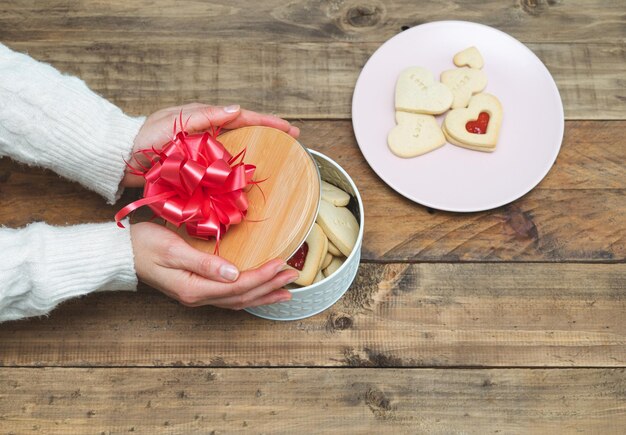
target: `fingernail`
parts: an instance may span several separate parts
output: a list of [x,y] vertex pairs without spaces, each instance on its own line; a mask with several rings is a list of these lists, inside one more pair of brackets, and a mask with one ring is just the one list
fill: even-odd
[[288,284],[295,282],[299,277],[299,274],[295,274],[295,275],[288,279],[289,280],[285,283]]
[[279,304],[281,302],[285,302],[291,300],[291,295],[287,295],[282,297],[278,300]]
[[221,277],[227,280],[232,281],[236,280],[239,274],[239,272],[236,267],[235,267],[231,265],[224,265],[220,267],[219,272]]
[[223,109],[225,113],[234,113],[239,111],[240,109],[240,105],[236,104],[232,105],[225,106]]

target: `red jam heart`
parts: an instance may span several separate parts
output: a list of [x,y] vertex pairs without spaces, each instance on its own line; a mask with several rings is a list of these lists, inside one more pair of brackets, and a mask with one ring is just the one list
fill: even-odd
[[306,257],[308,253],[309,249],[308,245],[305,241],[301,246],[287,262],[288,265],[298,270],[302,271],[305,263]]
[[470,133],[477,134],[486,134],[488,125],[490,118],[489,114],[486,112],[481,112],[478,117],[477,121],[471,121],[467,122],[466,126],[466,130]]

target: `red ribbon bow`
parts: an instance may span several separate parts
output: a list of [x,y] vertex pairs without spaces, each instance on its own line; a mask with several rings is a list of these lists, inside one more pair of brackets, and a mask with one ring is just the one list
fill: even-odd
[[174,138],[161,150],[140,150],[135,154],[142,154],[152,163],[148,169],[135,158],[142,170],[136,169],[127,162],[132,174],[145,177],[144,197],[124,207],[115,216],[118,227],[125,228],[120,221],[131,212],[146,205],[158,216],[178,227],[184,223],[188,234],[194,237],[206,239],[214,236],[217,241],[215,251],[219,253],[219,242],[230,226],[241,222],[246,215],[248,207],[247,195],[244,190],[247,186],[258,183],[252,180],[256,166],[244,164],[245,150],[233,157],[216,138],[220,131],[214,129],[212,134],[208,132],[190,135],[183,129],[181,116],[181,129],[178,133],[174,122]]

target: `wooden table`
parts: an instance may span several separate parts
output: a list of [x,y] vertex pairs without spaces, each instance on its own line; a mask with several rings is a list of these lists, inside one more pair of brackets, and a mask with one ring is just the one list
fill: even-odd
[[[364,195],[366,221],[362,263],[357,280],[343,299],[330,310],[304,321],[279,323],[209,307],[188,309],[145,286],[138,293],[110,292],[67,302],[45,319],[0,324],[0,433],[229,433],[247,430],[253,433],[341,432],[346,433],[468,433],[573,432],[624,433],[626,427],[626,6],[622,0],[535,1],[293,1],[79,1],[4,1],[0,6],[0,41],[86,80],[91,87],[132,114],[146,114],[162,107],[196,100],[218,104],[240,103],[243,107],[280,114],[302,128],[302,142],[332,157],[352,175]],[[362,65],[381,43],[408,26],[443,19],[473,20],[499,28],[524,42],[545,62],[559,86],[567,119],[562,151],[547,178],[529,194],[507,206],[483,213],[453,214],[424,208],[398,196],[374,175],[357,148],[350,122],[351,93]],[[28,168],[4,159],[0,160],[0,224],[14,228],[39,219],[58,225],[110,220],[117,209],[140,194],[130,190],[116,207],[106,206],[100,197],[45,171]]]

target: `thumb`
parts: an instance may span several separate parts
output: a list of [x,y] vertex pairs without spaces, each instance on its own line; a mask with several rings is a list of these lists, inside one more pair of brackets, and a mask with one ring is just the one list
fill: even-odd
[[176,252],[176,266],[211,280],[228,283],[236,280],[239,276],[239,271],[233,264],[218,256],[205,253],[194,248],[186,243],[181,243]]
[[237,118],[240,114],[241,110],[239,105],[230,105],[228,106],[208,106],[195,110],[191,113],[187,124],[187,131],[196,132],[205,131],[213,127],[218,127],[227,124]]

